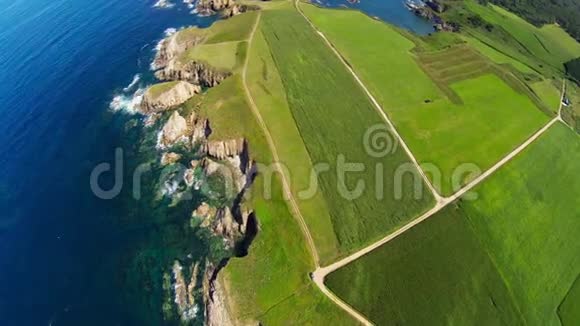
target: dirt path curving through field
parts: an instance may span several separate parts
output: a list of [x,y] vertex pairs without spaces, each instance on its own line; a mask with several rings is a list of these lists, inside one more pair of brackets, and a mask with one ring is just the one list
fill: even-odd
[[[275,163],[276,164],[280,163],[280,159],[274,141],[268,128],[262,117],[258,108],[254,101],[246,81],[247,69],[251,51],[251,45],[256,31],[259,25],[261,16],[261,12],[258,12],[255,24],[248,39],[248,47],[242,73],[242,82],[246,97],[251,109],[259,124],[266,138]],[[319,268],[319,257],[314,242],[303,216],[302,215],[289,185],[288,178],[282,169],[279,169],[280,173],[284,194],[290,205],[293,215],[297,220],[306,239],[316,268]]]

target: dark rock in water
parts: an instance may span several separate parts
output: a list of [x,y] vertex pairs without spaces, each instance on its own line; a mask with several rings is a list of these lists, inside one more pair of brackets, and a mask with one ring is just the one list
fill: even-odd
[[441,3],[437,0],[429,0],[425,2],[426,5],[434,11],[438,13],[442,13],[447,9],[445,5]]

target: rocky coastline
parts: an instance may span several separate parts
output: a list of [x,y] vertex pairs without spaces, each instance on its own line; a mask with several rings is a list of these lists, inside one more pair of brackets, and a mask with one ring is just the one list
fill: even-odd
[[[153,64],[154,75],[159,82],[146,89],[138,106],[142,119],[144,132],[156,135],[154,150],[157,157],[153,167],[162,173],[156,187],[155,200],[169,208],[178,206],[190,199],[192,205],[189,216],[183,217],[187,222],[184,228],[208,244],[209,253],[199,260],[185,253],[174,257],[173,263],[163,267],[162,280],[158,280],[162,285],[162,308],[160,312],[167,323],[191,324],[203,318],[204,325],[233,325],[233,318],[229,314],[223,287],[219,282],[219,273],[231,257],[242,257],[246,255],[253,240],[259,232],[259,219],[246,202],[247,194],[258,172],[250,153],[250,143],[243,137],[221,139],[212,137],[216,129],[228,127],[221,125],[214,126],[209,119],[195,109],[187,108],[188,102],[202,96],[207,89],[217,86],[231,76],[232,72],[217,69],[206,63],[187,59],[186,53],[205,41],[206,34],[201,30],[197,34],[185,29],[168,36],[159,43]],[[224,18],[254,9],[241,5],[232,0],[202,1],[196,3],[199,13],[220,13]]]
[[446,5],[438,0],[427,0],[418,4],[410,2],[406,3],[407,7],[417,16],[427,20],[433,23],[434,30],[439,31],[458,32],[460,27],[456,24],[452,22],[448,22],[443,19],[440,15],[448,9]]

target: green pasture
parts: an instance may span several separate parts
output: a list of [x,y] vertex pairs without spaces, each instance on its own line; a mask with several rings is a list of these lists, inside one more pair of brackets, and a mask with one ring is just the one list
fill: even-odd
[[[319,188],[325,199],[332,221],[333,229],[338,241],[339,250],[343,253],[351,252],[383,236],[427,209],[432,204],[433,198],[426,189],[421,194],[415,194],[414,178],[419,181],[418,189],[423,187],[422,181],[401,148],[394,146],[387,156],[376,158],[366,152],[364,144],[365,134],[370,127],[378,126],[386,127],[383,121],[353,78],[334,54],[300,15],[293,10],[273,10],[262,13],[261,31],[264,35],[281,78],[291,112],[313,164],[320,164],[328,170],[318,176]],[[354,163],[365,171],[353,172],[343,175],[338,173],[338,163],[341,159],[345,162]],[[399,187],[394,172],[401,167],[406,167],[408,171]],[[380,174],[375,178],[377,167]]]

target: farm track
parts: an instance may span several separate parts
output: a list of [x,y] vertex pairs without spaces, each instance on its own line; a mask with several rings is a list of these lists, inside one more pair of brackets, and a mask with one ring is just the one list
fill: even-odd
[[400,135],[395,129],[394,125],[359,77],[345,60],[340,53],[321,31],[319,31],[316,27],[301,10],[296,0],[295,5],[297,10],[326,44],[335,54],[354,78],[367,95],[380,115],[391,128],[393,132],[413,162],[432,192],[437,201],[434,207],[420,216],[397,230],[378,241],[332,264],[325,267],[318,267],[312,274],[312,278],[314,282],[327,297],[344,310],[359,321],[366,325],[373,325],[370,321],[359,312],[339,298],[325,286],[324,281],[325,277],[330,273],[354,261],[378,248],[399,236],[430,217],[434,216],[438,212],[474,188],[514,158],[523,151],[549,129],[553,125],[558,122],[566,124],[561,117],[562,103],[565,92],[565,79],[563,82],[560,102],[557,116],[552,119],[524,142],[490,168],[466,185],[454,194],[448,197],[444,197],[440,196],[429,181],[412,153]]
[[[256,31],[259,25],[261,16],[261,12],[258,12],[255,24],[248,39],[248,48],[242,74],[242,82],[246,97],[251,109],[259,124],[266,138],[275,163],[275,164],[279,164],[280,160],[276,146],[269,130],[261,115],[259,110],[256,105],[249,89],[246,78],[249,59],[250,58],[251,46]],[[301,229],[305,236],[316,268],[319,268],[319,257],[313,239],[297,203],[293,195],[286,175],[281,168],[280,172],[284,195],[290,204],[294,216],[298,221]]]
[[[394,239],[435,214],[474,188],[523,151],[549,129],[553,125],[558,122],[564,123],[561,117],[562,101],[565,91],[565,83],[563,83],[560,105],[557,116],[550,121],[520,145],[494,165],[454,194],[448,197],[443,197],[437,192],[420,167],[416,159],[386,114],[359,77],[343,58],[331,42],[314,25],[300,9],[296,0],[295,5],[296,9],[339,59],[354,78],[370,100],[377,111],[390,128],[420,173],[424,181],[428,186],[436,200],[435,206],[412,221],[378,241],[330,265],[323,267],[319,266],[319,257],[312,237],[302,214],[289,186],[286,174],[281,173],[282,184],[285,197],[289,201],[293,214],[298,221],[302,231],[307,241],[316,269],[312,274],[313,281],[326,296],[362,324],[373,325],[365,316],[343,301],[325,286],[324,279],[330,273],[360,258]],[[248,49],[242,73],[242,80],[245,94],[252,111],[265,135],[276,164],[280,162],[276,146],[269,130],[260,113],[248,87],[246,77],[252,42],[260,21],[261,13],[258,13],[254,27],[248,39]]]

